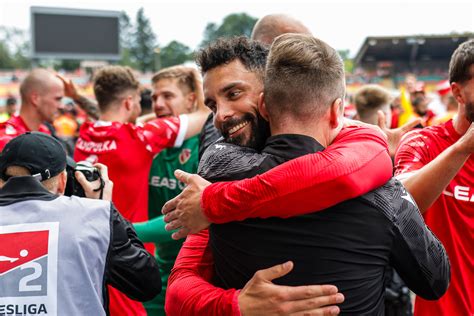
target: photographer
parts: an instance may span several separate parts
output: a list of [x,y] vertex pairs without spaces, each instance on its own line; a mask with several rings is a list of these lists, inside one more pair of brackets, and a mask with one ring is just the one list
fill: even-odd
[[[149,300],[161,291],[161,282],[158,267],[153,257],[144,249],[131,224],[121,216],[110,201],[112,197],[112,182],[108,179],[107,166],[96,164],[102,178],[89,183],[81,172],[76,171],[76,178],[83,188],[87,198],[63,196],[66,185],[66,154],[60,143],[49,135],[37,132],[28,132],[11,140],[0,155],[0,175],[2,187],[0,191],[0,314],[35,314],[41,312],[54,315],[107,315],[108,309],[107,283],[112,285],[133,299],[142,301]],[[101,196],[105,200],[95,200]]]

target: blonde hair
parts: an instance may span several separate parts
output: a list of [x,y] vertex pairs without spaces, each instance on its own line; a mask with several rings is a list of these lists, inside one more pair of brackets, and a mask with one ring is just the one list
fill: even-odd
[[178,85],[183,93],[184,94],[191,92],[196,92],[196,83],[198,80],[197,76],[199,75],[196,69],[190,67],[180,66],[175,66],[171,67],[165,68],[156,73],[152,78],[152,83],[155,84],[159,81],[165,79],[171,79],[175,80]]

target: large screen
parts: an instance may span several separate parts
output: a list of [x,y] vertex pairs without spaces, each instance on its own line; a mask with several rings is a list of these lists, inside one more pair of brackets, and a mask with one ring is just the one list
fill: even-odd
[[39,58],[107,60],[116,60],[120,58],[119,27],[119,22],[120,12],[114,11],[106,11],[52,8],[42,7],[31,7],[32,58]]

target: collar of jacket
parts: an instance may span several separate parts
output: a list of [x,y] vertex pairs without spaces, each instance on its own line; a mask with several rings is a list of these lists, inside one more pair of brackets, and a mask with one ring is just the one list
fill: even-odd
[[0,205],[6,205],[23,200],[30,200],[34,199],[41,200],[53,200],[59,196],[50,192],[37,180],[30,176],[19,176],[17,177],[11,177],[4,185],[2,189],[0,189]]

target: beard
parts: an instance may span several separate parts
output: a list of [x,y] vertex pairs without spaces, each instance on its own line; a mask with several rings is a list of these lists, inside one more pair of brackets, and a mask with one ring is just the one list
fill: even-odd
[[[245,113],[242,117],[238,118],[233,118],[228,120],[222,124],[222,128],[221,132],[226,142],[240,146],[253,148],[259,151],[263,148],[267,139],[270,135],[270,130],[269,123],[258,113],[254,115],[250,113]],[[248,136],[244,133],[239,134],[235,137],[229,137],[229,129],[237,125],[247,121],[249,121],[250,129],[250,136]]]
[[466,118],[470,123],[473,123],[474,121],[474,102],[469,102],[465,104],[465,108]]

